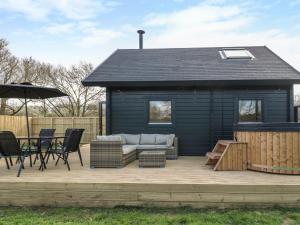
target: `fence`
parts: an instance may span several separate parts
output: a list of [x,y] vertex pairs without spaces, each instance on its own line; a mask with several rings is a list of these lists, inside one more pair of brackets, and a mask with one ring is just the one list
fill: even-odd
[[[0,130],[4,130],[11,131],[17,136],[25,136],[27,133],[26,117],[24,116],[13,116],[1,115],[0,118]],[[31,118],[29,118],[29,123],[31,126]]]
[[[30,128],[31,135],[36,136],[38,135],[41,128],[52,128],[56,129],[55,135],[59,136],[64,135],[66,128],[81,128],[85,129],[82,139],[81,143],[90,143],[91,140],[95,138],[98,133],[99,135],[99,121],[98,117],[33,117],[29,118]],[[0,130],[9,130],[13,132],[18,136],[23,136],[27,135],[26,121],[26,117],[18,116],[4,116],[0,115]]]

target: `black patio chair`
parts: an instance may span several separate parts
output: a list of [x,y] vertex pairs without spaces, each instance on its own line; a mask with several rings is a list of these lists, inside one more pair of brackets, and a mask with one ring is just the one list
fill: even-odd
[[20,144],[13,133],[10,131],[1,131],[0,134],[0,153],[1,157],[5,158],[7,169],[10,169],[8,161],[8,158],[14,157],[18,157],[17,158],[20,163],[17,175],[17,177],[19,177],[21,173],[21,170],[24,169],[24,163],[25,157],[29,156],[30,153],[21,150]]
[[[56,129],[46,128],[42,128],[39,133],[39,138],[37,142],[32,144],[34,145],[33,146],[36,150],[36,154],[33,165],[34,164],[37,162],[35,161],[39,159],[39,151],[40,153],[43,149],[46,151],[48,151],[50,148],[51,150],[52,142],[54,135]],[[54,156],[54,154],[52,154],[53,159],[55,159]]]
[[84,129],[70,129],[69,131],[68,129],[69,135],[67,136],[65,136],[64,140],[62,144],[63,145],[57,145],[52,147],[52,149],[47,152],[48,155],[52,153],[56,154],[58,157],[58,158],[55,165],[57,165],[60,159],[62,159],[67,166],[69,171],[70,169],[70,168],[68,160],[69,154],[74,152],[78,152],[79,157],[81,164],[82,167],[83,165],[80,149],[80,143],[82,135],[84,131]]
[[[66,144],[67,140],[70,135],[71,131],[75,129],[73,128],[67,128],[65,131],[63,142],[59,141],[58,143],[55,143],[56,147],[60,148]],[[50,155],[52,154],[52,156],[54,156],[54,154],[55,153],[51,153],[51,154],[46,154],[45,159],[46,157],[46,164],[48,163]],[[53,161],[54,160],[56,159],[53,157]],[[48,149],[51,150],[51,149],[52,148]]]
[[[83,165],[82,158],[80,148],[80,143],[82,135],[85,129],[79,129],[71,128],[67,128],[65,132],[65,137],[62,143],[60,141],[60,145],[65,146],[67,144],[68,140],[68,138],[73,130],[78,130],[80,133],[80,139],[78,139],[79,143],[77,143],[78,147],[78,149],[72,152],[76,152],[77,151],[78,153],[81,165],[82,167]],[[56,163],[56,166],[57,164],[59,160],[59,158]]]

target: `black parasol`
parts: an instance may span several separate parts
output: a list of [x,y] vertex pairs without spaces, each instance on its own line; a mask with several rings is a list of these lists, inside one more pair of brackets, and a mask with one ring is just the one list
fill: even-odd
[[19,98],[25,99],[25,107],[27,124],[28,142],[30,147],[30,138],[29,127],[28,114],[27,103],[27,99],[44,99],[58,97],[66,96],[68,95],[55,88],[44,87],[32,85],[31,83],[25,82],[23,83],[19,83],[21,84],[14,83],[7,85],[0,85],[0,98]]

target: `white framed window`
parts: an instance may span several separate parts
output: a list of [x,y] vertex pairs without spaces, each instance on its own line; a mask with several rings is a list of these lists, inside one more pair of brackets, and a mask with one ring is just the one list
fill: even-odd
[[243,48],[227,48],[229,49],[224,49],[219,52],[222,58],[225,59],[253,59],[255,58],[253,54],[248,50]]
[[172,102],[170,101],[149,101],[149,124],[172,124]]
[[239,122],[262,122],[262,101],[260,100],[239,100]]

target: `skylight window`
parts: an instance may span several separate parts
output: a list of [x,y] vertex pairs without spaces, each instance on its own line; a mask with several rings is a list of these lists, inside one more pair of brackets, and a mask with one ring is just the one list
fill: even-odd
[[220,51],[220,54],[223,59],[253,59],[255,58],[251,53],[249,50],[241,48],[233,48],[229,49],[224,49]]

